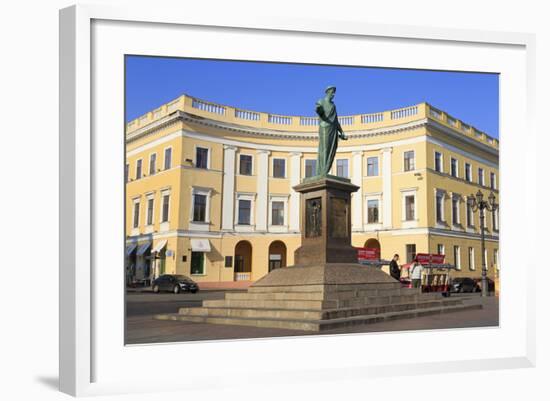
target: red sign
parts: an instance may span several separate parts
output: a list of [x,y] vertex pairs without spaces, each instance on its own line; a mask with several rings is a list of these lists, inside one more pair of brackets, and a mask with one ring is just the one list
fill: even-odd
[[378,248],[357,248],[358,252],[358,259],[367,260],[379,260],[380,258],[380,249]]
[[417,258],[419,263],[424,265],[424,264],[428,265],[429,264],[443,264],[444,262],[445,255],[433,254],[420,253],[416,255],[416,259]]

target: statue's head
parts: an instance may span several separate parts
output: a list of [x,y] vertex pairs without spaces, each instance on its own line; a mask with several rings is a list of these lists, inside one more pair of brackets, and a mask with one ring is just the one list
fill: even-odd
[[328,86],[325,90],[325,92],[329,97],[331,99],[333,98],[336,91],[336,87],[334,86]]

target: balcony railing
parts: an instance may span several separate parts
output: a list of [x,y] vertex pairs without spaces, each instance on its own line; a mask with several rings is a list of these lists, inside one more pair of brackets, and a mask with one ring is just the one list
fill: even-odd
[[412,106],[397,110],[391,111],[391,118],[392,120],[399,119],[407,117],[418,114],[418,106],[414,105],[416,106]]
[[237,281],[250,281],[251,277],[251,273],[249,272],[235,272],[234,275],[234,280]]
[[291,117],[276,115],[269,114],[268,118],[268,122],[275,124],[286,125],[291,125],[292,123],[292,119]]
[[361,116],[361,123],[365,124],[369,124],[383,121],[383,113],[375,113],[371,114],[365,114]]
[[256,112],[247,111],[243,110],[235,109],[235,117],[240,119],[256,121],[260,120],[260,114]]
[[225,107],[212,103],[205,102],[200,100],[193,99],[192,103],[192,107],[201,110],[216,114],[225,115]]

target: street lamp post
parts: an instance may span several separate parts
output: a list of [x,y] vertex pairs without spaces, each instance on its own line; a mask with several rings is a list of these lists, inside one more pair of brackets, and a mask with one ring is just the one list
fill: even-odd
[[479,189],[475,196],[471,194],[468,198],[468,203],[472,209],[473,213],[479,210],[480,214],[481,244],[482,272],[482,296],[485,297],[488,295],[487,272],[485,253],[485,210],[492,212],[497,210],[499,206],[496,202],[495,196],[493,192],[489,194],[488,201],[483,200],[483,193]]

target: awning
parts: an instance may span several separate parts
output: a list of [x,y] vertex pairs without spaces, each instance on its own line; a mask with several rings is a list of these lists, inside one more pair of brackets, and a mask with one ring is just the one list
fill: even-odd
[[151,246],[151,242],[148,242],[141,244],[138,249],[137,254],[138,256],[142,256]]
[[167,242],[167,240],[161,240],[161,241],[157,243],[151,251],[151,253],[157,253],[161,251],[166,246]]
[[210,252],[211,250],[210,243],[208,239],[191,239],[191,250],[195,252]]
[[132,254],[137,247],[137,244],[135,243],[131,244],[126,246],[126,255],[129,256]]

